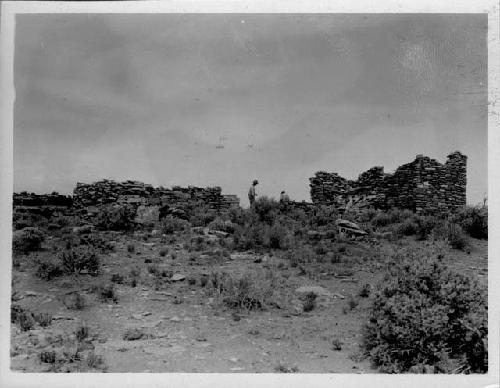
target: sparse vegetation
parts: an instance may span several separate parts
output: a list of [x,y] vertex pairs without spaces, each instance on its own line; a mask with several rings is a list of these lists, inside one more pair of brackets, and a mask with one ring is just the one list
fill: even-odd
[[167,234],[172,234],[175,232],[180,232],[188,230],[190,226],[189,222],[185,220],[169,215],[164,218],[161,222],[161,229],[162,233]]
[[[95,220],[57,215],[35,220],[26,229],[18,230],[14,257],[21,273],[13,283],[11,318],[16,334],[30,337],[42,367],[55,372],[107,370],[104,358],[94,352],[97,335],[91,334],[87,325],[74,326],[86,315],[73,310],[90,309],[115,320],[123,340],[132,341],[170,336],[170,329],[184,323],[201,331],[204,326],[190,320],[206,319],[209,314],[235,330],[241,325],[244,334],[269,343],[284,338],[300,345],[313,333],[319,340],[313,359],[331,357],[332,350],[355,362],[358,369],[368,368],[368,359],[384,372],[437,373],[484,373],[487,369],[487,320],[486,292],[467,276],[457,274],[445,267],[445,263],[454,261],[444,254],[457,254],[463,267],[464,260],[475,259],[471,273],[487,273],[477,258],[485,245],[476,238],[487,238],[487,207],[466,207],[451,215],[423,216],[404,210],[349,209],[341,214],[333,205],[287,210],[274,199],[258,198],[254,211],[236,207],[219,213],[212,209],[193,206],[165,209],[161,221],[135,225],[132,216],[135,212],[105,204],[107,215]],[[341,236],[335,222],[340,218],[355,222],[369,234],[363,237]],[[32,272],[43,280],[54,280],[49,284],[39,281],[32,291],[24,293],[19,288]],[[275,358],[267,368],[282,373],[298,372],[298,367],[281,363]],[[215,343],[221,335],[215,332],[196,334],[196,341]],[[339,308],[345,315],[328,326],[318,323],[327,313],[337,317]],[[359,337],[354,328],[368,316],[362,331],[363,350],[355,350]],[[304,293],[297,289],[303,286],[323,287],[329,296],[314,292]],[[33,313],[24,306],[43,302],[44,312]],[[118,349],[124,357],[133,343]],[[32,219],[17,216],[18,226]],[[66,327],[66,334],[52,335],[62,326]],[[124,293],[119,306],[105,305],[118,303],[118,291]],[[121,326],[127,318],[134,327]],[[16,357],[23,350],[13,349],[11,354]],[[473,252],[467,256],[453,248]],[[282,326],[294,320],[290,330]],[[193,305],[200,313],[191,315]],[[382,273],[388,272],[376,287]],[[139,288],[132,290],[122,284]],[[236,364],[234,370],[243,370]]]
[[434,254],[431,249],[426,253],[420,251],[407,249],[396,253],[393,257],[387,273],[376,293],[371,310],[369,321],[364,330],[364,344],[370,358],[386,372],[397,373],[407,371],[412,367],[420,364],[434,366],[439,373],[451,373],[443,365],[449,365],[451,359],[460,365],[457,370],[463,372],[484,372],[487,368],[487,321],[486,290],[468,277],[449,270]]
[[135,217],[135,209],[129,205],[110,204],[102,207],[99,212],[95,221],[95,226],[101,230],[124,231],[130,231],[134,229],[135,225],[134,219]]
[[45,233],[38,228],[34,227],[26,227],[23,229],[14,231],[13,236],[13,254],[25,254],[32,251],[40,249],[42,243],[45,239]]
[[99,298],[101,301],[106,302],[110,302],[117,303],[118,301],[118,297],[115,290],[114,285],[115,284],[111,283],[98,282],[98,283],[93,285],[92,290]]

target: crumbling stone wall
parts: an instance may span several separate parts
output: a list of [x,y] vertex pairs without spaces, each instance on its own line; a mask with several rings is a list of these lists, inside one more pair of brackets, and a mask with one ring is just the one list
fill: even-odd
[[34,193],[23,192],[19,193],[13,193],[13,205],[16,206],[51,206],[68,207],[72,206],[72,200],[71,196],[67,196],[59,194],[56,192],[49,194],[44,194],[40,195]]
[[118,182],[110,180],[102,180],[91,184],[77,183],[73,195],[73,200],[75,208],[80,208],[111,203],[128,204],[138,206],[142,205],[147,206],[157,205],[180,206],[189,203],[202,203],[215,210],[224,210],[239,205],[239,199],[233,195],[221,195],[221,187],[210,187],[204,188],[189,186],[186,188],[175,186],[170,189],[159,187],[156,188],[151,185],[136,181],[132,181]]
[[344,209],[352,205],[369,206],[381,209],[396,207],[409,209],[421,214],[432,214],[450,211],[466,204],[466,171],[467,157],[457,151],[448,156],[447,160],[443,165],[434,159],[419,154],[413,162],[402,165],[392,174],[384,173],[383,167],[374,167],[361,174],[357,180],[348,180],[335,173],[328,173],[324,171],[318,171],[310,180],[311,198],[313,203],[333,205]]

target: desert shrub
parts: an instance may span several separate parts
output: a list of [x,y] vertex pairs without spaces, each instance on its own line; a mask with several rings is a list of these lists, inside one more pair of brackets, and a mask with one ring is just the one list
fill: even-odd
[[224,304],[229,307],[238,310],[243,309],[247,310],[262,309],[274,305],[277,297],[276,293],[280,283],[278,278],[271,272],[264,274],[256,272],[247,272],[241,275],[231,275],[224,272],[220,273],[214,272],[211,277],[212,286],[220,293]]
[[402,223],[396,225],[396,233],[400,235],[407,236],[416,235],[419,230],[419,226],[413,217],[405,219]]
[[51,256],[47,257],[39,257],[35,259],[36,270],[35,274],[40,278],[48,281],[52,279],[64,275],[64,270],[61,261],[56,257]]
[[230,234],[234,233],[235,229],[237,225],[232,222],[228,220],[223,220],[222,218],[218,217],[211,222],[208,225],[210,229],[223,231]]
[[275,249],[287,249],[290,244],[290,238],[288,230],[279,223],[275,223],[272,227],[268,229],[264,237],[265,242],[270,248]]
[[55,363],[56,359],[56,352],[53,350],[48,350],[44,351],[43,351],[39,354],[40,360],[43,363],[51,363],[51,364]]
[[27,309],[23,308],[16,304],[11,304],[11,322],[19,325],[22,331],[26,331],[30,330],[34,328],[36,322],[34,318],[32,313]]
[[89,352],[85,360],[85,363],[88,368],[93,369],[105,370],[107,367],[106,363],[102,355],[99,355],[92,351],[90,352]]
[[159,254],[162,258],[163,257],[167,255],[169,250],[168,249],[167,247],[163,247],[159,250]]
[[81,245],[88,246],[92,248],[97,252],[99,252],[103,254],[111,252],[114,250],[114,246],[108,241],[96,233],[89,233],[91,234],[83,235],[78,237],[78,244],[76,245]]
[[334,225],[336,220],[339,216],[338,209],[334,206],[330,206],[322,205],[316,207],[310,219],[310,225],[313,226],[319,226],[319,227],[323,226]]
[[297,366],[288,366],[282,363],[280,363],[273,369],[277,372],[282,373],[297,373],[299,370]]
[[189,229],[191,224],[187,221],[170,215],[162,219],[161,224],[161,232],[164,234],[172,234],[177,231],[184,231]]
[[82,310],[87,306],[87,302],[85,297],[84,296],[84,295],[79,292],[74,292],[73,294],[72,292],[72,297],[68,300],[66,305],[69,309],[74,310]]
[[369,320],[363,329],[364,347],[373,362],[381,367],[382,371],[397,373],[407,371],[412,367],[418,365],[428,365],[435,366],[437,372],[449,373],[449,370],[442,370],[446,360],[459,360],[462,372],[485,372],[487,368],[487,306],[486,289],[470,278],[448,269],[435,255],[431,246],[427,252],[408,249],[397,252],[391,259],[387,274],[378,286],[369,315]]
[[34,227],[27,227],[23,229],[18,231],[14,231],[13,236],[13,246],[12,244],[14,254],[24,254],[41,248],[41,245],[45,238],[45,234],[40,230]]
[[372,288],[370,284],[369,283],[365,283],[359,291],[358,296],[365,298],[369,297],[369,296],[371,292],[371,288]]
[[304,295],[303,310],[305,312],[309,312],[313,310],[316,306],[316,304],[317,294],[313,292],[309,292]]
[[129,253],[133,253],[135,250],[135,245],[131,243],[128,243],[127,246],[127,252]]
[[273,224],[279,212],[279,203],[275,199],[266,197],[267,196],[263,196],[258,198],[255,202],[253,211],[257,214],[259,221],[271,225]]
[[465,250],[470,246],[469,240],[467,236],[461,227],[457,224],[452,223],[448,221],[440,223],[434,227],[431,234],[432,238],[436,240],[442,240],[447,241],[452,248],[461,250]]
[[117,303],[118,301],[118,297],[115,290],[114,285],[113,283],[106,283],[100,282],[95,284],[94,284],[91,289],[98,297],[101,301],[106,302],[113,301],[111,302]]
[[149,274],[160,277],[161,276],[161,272],[159,266],[156,264],[149,264],[147,268]]
[[80,325],[74,332],[77,341],[81,342],[88,338],[90,333],[90,330],[88,326]]
[[399,223],[404,221],[408,219],[412,219],[414,215],[412,211],[405,209],[393,208],[386,212],[382,211],[378,211],[375,215],[371,220],[372,227],[384,227],[393,224]]
[[94,250],[88,246],[79,246],[79,247],[70,249],[59,253],[58,258],[62,266],[63,272],[67,274],[80,274],[83,270],[93,275],[97,275],[99,270],[100,259]]
[[332,349],[338,351],[342,350],[343,341],[341,340],[339,336],[333,336],[335,337],[331,340],[332,348]]
[[269,227],[268,225],[261,223],[250,224],[250,225],[236,227],[233,238],[235,249],[242,250],[254,249],[258,247],[262,247],[265,242],[265,237]]
[[124,276],[121,274],[117,273],[113,273],[111,276],[110,280],[112,283],[123,284],[124,280]]
[[438,221],[435,217],[429,216],[415,216],[414,220],[417,226],[416,236],[418,240],[424,240],[428,239],[431,235],[434,228],[438,225]]
[[30,312],[26,310],[20,313],[18,317],[18,322],[20,327],[22,331],[27,331],[33,329],[35,325],[35,320],[31,312]]
[[33,317],[36,322],[42,327],[46,327],[50,325],[52,321],[52,315],[48,313],[35,313],[37,314],[33,314]]
[[203,226],[203,227],[207,226],[217,218],[217,213],[215,210],[211,209],[206,205],[200,204],[189,212],[192,215],[189,217],[189,221],[192,226]]
[[134,208],[130,205],[125,205],[109,204],[111,205],[102,206],[96,217],[95,224],[96,227],[102,230],[125,231],[130,231],[134,229],[135,225],[135,221],[134,221],[136,213]]
[[488,239],[488,206],[466,206],[461,208],[451,217],[451,221],[460,225],[466,233],[472,237],[480,239]]

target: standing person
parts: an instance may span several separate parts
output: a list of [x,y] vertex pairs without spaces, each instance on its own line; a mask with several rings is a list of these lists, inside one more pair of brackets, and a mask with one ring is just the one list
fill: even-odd
[[280,194],[280,203],[283,204],[288,204],[290,200],[289,196],[287,195],[285,191],[282,191]]
[[256,195],[255,186],[259,184],[258,180],[254,180],[251,187],[250,188],[248,194],[248,196],[250,204],[250,208],[253,209],[255,202]]

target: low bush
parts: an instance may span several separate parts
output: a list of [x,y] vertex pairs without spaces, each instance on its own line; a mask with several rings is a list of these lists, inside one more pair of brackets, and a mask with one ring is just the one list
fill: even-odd
[[115,290],[114,285],[113,283],[106,283],[101,282],[94,284],[92,287],[92,292],[94,292],[102,302],[110,302],[117,303],[118,301],[118,297]]
[[90,330],[88,326],[85,326],[81,325],[74,331],[77,341],[81,342],[88,338],[90,333]]
[[121,274],[117,273],[113,273],[111,276],[110,281],[113,283],[119,284],[123,284],[124,280],[124,276]]
[[95,226],[101,230],[124,231],[130,231],[134,229],[136,212],[134,208],[130,205],[125,205],[109,204],[111,205],[101,206],[99,211],[95,220]]
[[35,262],[36,266],[36,275],[42,279],[49,281],[64,274],[63,266],[59,258],[51,256],[49,257],[38,257]]
[[452,222],[459,224],[467,234],[474,238],[483,239],[488,239],[488,207],[484,205],[482,206],[466,206],[459,209],[451,218]]
[[44,351],[43,351],[39,354],[40,360],[43,363],[47,363],[54,364],[56,361],[56,352],[53,350],[48,350]]
[[263,309],[276,304],[279,297],[277,294],[279,287],[279,279],[271,272],[264,273],[252,272],[248,272],[241,275],[231,275],[224,272],[220,273],[214,272],[211,277],[212,286],[220,293],[224,304],[229,307],[238,310],[242,309],[246,310]]
[[178,231],[185,231],[189,229],[191,225],[188,221],[169,215],[162,219],[160,227],[163,234],[172,234]]
[[279,212],[279,203],[275,199],[266,197],[267,196],[260,196],[255,202],[253,210],[258,217],[259,221],[271,225],[274,223],[277,216]]
[[432,366],[437,373],[451,373],[448,367],[455,364],[453,371],[469,372],[487,372],[487,302],[486,289],[470,278],[447,268],[435,254],[432,245],[423,255],[421,250],[407,249],[397,252],[391,259],[387,274],[378,286],[369,315],[369,320],[363,329],[364,347],[373,362],[381,367],[383,372],[398,373],[408,371],[413,367],[419,365]]
[[50,325],[52,321],[52,315],[48,313],[35,313],[37,314],[33,314],[33,317],[36,322],[42,327],[46,327]]
[[270,229],[267,229],[264,239],[266,245],[273,249],[287,249],[290,245],[290,240],[291,240],[289,231],[279,223],[275,223]]
[[317,294],[313,292],[309,292],[304,295],[303,310],[305,312],[309,312],[313,310],[316,306],[316,304]]
[[21,307],[21,306],[12,303],[11,308],[11,322],[19,324],[22,331],[26,331],[30,330],[34,328],[36,323],[32,313],[27,309]]
[[211,222],[210,222],[208,226],[210,229],[217,230],[232,234],[234,232],[237,225],[232,222],[228,220],[223,220],[222,218],[218,217]]
[[269,229],[269,226],[263,223],[255,223],[244,226],[240,226],[236,228],[234,233],[233,240],[235,249],[240,250],[246,250],[253,249],[264,246],[266,239],[266,235]]
[[12,244],[14,254],[25,254],[31,251],[37,250],[41,248],[41,245],[45,238],[45,234],[39,229],[35,227],[27,227],[21,230],[14,231],[13,236],[13,240]]
[[463,230],[460,225],[446,221],[444,221],[435,226],[432,231],[431,235],[434,240],[442,240],[448,242],[452,248],[462,250],[466,250],[470,245],[469,239],[466,234]]
[[202,204],[199,204],[192,209],[188,211],[190,213],[189,222],[192,226],[200,226],[204,227],[207,226],[217,218],[217,213],[215,210],[211,209],[206,205]]
[[90,352],[89,352],[85,360],[85,363],[87,367],[91,369],[106,370],[107,366],[103,356],[101,355],[96,354],[96,353],[92,351]]
[[100,263],[100,259],[93,248],[86,246],[79,246],[79,247],[64,251],[58,255],[58,259],[61,263],[64,273],[69,274],[79,274],[84,271],[95,276],[98,275]]

